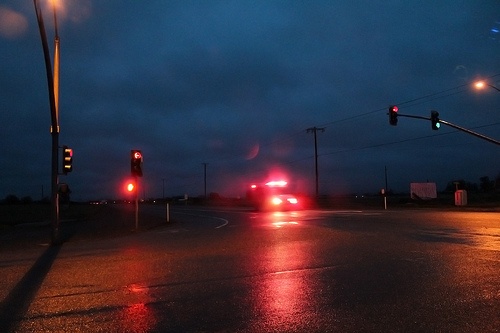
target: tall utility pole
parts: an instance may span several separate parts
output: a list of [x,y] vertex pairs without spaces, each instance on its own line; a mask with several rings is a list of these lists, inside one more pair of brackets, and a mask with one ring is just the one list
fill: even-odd
[[307,129],[307,133],[311,133],[310,132],[314,133],[314,137],[315,157],[315,194],[317,198],[319,195],[319,183],[318,178],[319,180],[318,171],[318,160],[317,141],[317,131],[325,132],[325,128],[321,128],[313,127]]
[[208,163],[202,163],[204,166],[204,197],[206,200],[207,196],[207,167]]
[[49,48],[41,9],[39,8],[37,0],[33,0],[43,48],[48,85],[49,99],[51,115],[52,156],[51,163],[51,191],[52,243],[56,245],[59,241],[59,209],[58,186],[58,164],[59,126],[58,98],[59,92],[59,38],[57,26],[56,9],[53,3],[55,33],[54,72],[52,72],[52,67]]

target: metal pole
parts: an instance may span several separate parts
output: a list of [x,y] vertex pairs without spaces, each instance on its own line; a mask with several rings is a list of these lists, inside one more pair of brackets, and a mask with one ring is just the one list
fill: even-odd
[[388,187],[387,172],[387,168],[385,165],[385,190],[383,196],[384,194],[384,209],[387,210],[387,195]]
[[139,223],[138,212],[139,208],[138,201],[138,195],[139,189],[138,182],[138,178],[139,177],[135,176],[135,182],[136,186],[135,191],[135,229],[137,232]]
[[207,167],[208,163],[203,163],[204,167],[204,197],[206,200],[207,196]]
[[500,89],[493,85],[489,84],[486,85],[498,91],[499,93],[500,91]]
[[51,180],[52,184],[51,189],[52,218],[52,244],[59,244],[59,228],[60,224],[59,213],[59,206],[58,183],[58,141],[58,133],[52,128],[52,163],[51,167],[52,171]]
[[[497,140],[484,135],[465,128],[449,122],[441,119],[439,119],[438,122],[467,133],[482,139],[488,141],[497,145],[500,145],[500,141]],[[431,120],[431,118],[422,116],[406,115],[402,114],[398,114],[398,117],[405,117],[418,119]]]
[[315,193],[317,198],[319,195],[319,185],[318,166],[318,162],[317,143],[317,135],[315,130],[314,133],[314,137],[315,155]]
[[[50,55],[44,23],[41,9],[39,8],[37,0],[33,0],[41,39],[45,63],[48,86],[49,100],[51,116],[51,127],[52,145],[51,150],[52,154],[51,163],[51,208],[52,244],[57,244],[59,241],[59,210],[58,187],[58,157],[59,135],[58,112],[57,108],[58,100],[58,86],[59,64],[59,38],[57,34],[57,21],[55,21],[56,30],[55,47],[56,58],[54,60],[54,73],[52,71]],[[56,19],[54,6],[54,21]],[[57,75],[57,77],[54,81],[54,74]]]
[[58,162],[59,146],[59,134],[60,130],[59,125],[59,79],[60,57],[60,41],[58,33],[57,21],[55,3],[53,5],[55,31],[54,48],[54,75],[53,73],[54,81],[54,108],[56,122],[55,127],[52,128],[53,137],[52,144],[52,171],[54,179],[53,180],[53,187],[52,191],[54,192],[53,197],[55,202],[54,206],[55,222],[56,227],[55,230],[55,234],[53,238],[55,243],[59,243],[60,212],[59,201],[58,174],[59,160]]
[[449,126],[451,127],[467,133],[482,139],[495,144],[498,145],[500,145],[500,141],[494,139],[481,134],[467,129],[449,122],[440,119],[439,122]]
[[166,203],[166,222],[169,223],[170,221],[170,216],[169,207],[169,203]]

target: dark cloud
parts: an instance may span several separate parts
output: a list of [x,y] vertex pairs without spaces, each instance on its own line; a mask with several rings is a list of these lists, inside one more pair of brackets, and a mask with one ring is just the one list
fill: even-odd
[[[494,90],[479,92],[471,90],[470,83],[478,77],[489,78],[492,85],[500,85],[499,39],[495,31],[500,15],[498,1],[442,1],[438,2],[364,1],[155,1],[67,1],[57,10],[61,45],[60,142],[74,148],[74,172],[61,180],[71,185],[75,199],[118,197],[129,172],[129,149],[143,149],[146,196],[161,196],[164,183],[167,195],[203,194],[203,163],[208,163],[208,189],[226,195],[243,195],[245,182],[266,176],[278,167],[293,175],[306,190],[313,194],[314,166],[313,135],[305,130],[316,125],[326,131],[317,132],[322,192],[373,192],[384,186],[384,168],[388,168],[391,188],[406,192],[410,181],[436,181],[442,189],[450,179],[464,178],[476,183],[481,176],[495,177],[500,170],[498,148],[492,144],[446,127],[432,132],[429,121],[401,118],[397,127],[389,126],[386,112],[389,104],[399,104],[401,113],[428,116],[432,109],[439,111],[442,118],[499,139],[499,96]],[[6,152],[1,161],[0,197],[10,194],[39,198],[43,186],[46,196],[50,187],[50,117],[43,55],[32,1],[4,0],[0,6],[0,63],[2,141]],[[49,38],[53,38],[52,13],[44,11]]]

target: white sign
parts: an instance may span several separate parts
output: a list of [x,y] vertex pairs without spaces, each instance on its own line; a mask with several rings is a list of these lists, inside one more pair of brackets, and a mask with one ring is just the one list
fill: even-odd
[[415,199],[428,200],[437,198],[437,194],[436,185],[435,183],[410,183],[410,194],[412,199]]

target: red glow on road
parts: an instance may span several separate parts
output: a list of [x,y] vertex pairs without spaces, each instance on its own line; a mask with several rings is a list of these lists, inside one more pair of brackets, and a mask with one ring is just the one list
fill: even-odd
[[141,302],[141,303],[132,304],[126,308],[123,313],[124,317],[122,322],[122,326],[123,332],[147,332],[153,329],[156,323],[156,319],[151,311],[146,304]]
[[261,323],[283,323],[284,325],[280,327],[280,331],[308,331],[306,322],[301,315],[307,313],[311,302],[310,298],[313,275],[306,270],[296,269],[300,267],[308,267],[312,261],[310,243],[300,242],[281,242],[277,239],[290,237],[296,230],[298,223],[296,214],[282,213],[273,213],[265,216],[275,229],[273,237],[277,238],[276,242],[257,255],[261,258],[255,270],[269,272],[256,284],[255,295],[255,304],[256,310],[259,314],[259,323],[256,323],[257,327]]

